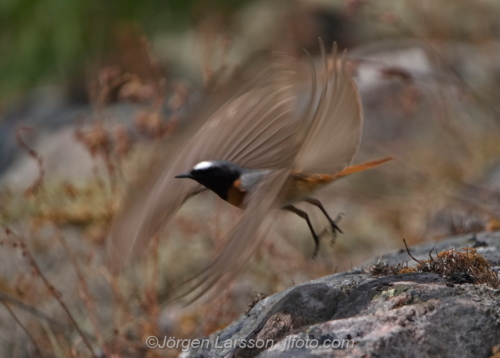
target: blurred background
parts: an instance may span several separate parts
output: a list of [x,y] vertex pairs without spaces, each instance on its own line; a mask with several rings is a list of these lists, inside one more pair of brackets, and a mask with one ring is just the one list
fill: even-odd
[[[52,356],[57,357],[174,357],[180,350],[146,350],[145,338],[152,335],[194,339],[224,327],[260,298],[308,280],[354,268],[385,253],[403,248],[403,237],[412,245],[453,235],[500,229],[500,3],[495,0],[296,0],[216,0],[120,1],[3,0],[0,4],[0,220],[3,227],[0,236],[0,355],[8,357]],[[381,167],[342,180],[316,194],[333,217],[343,212],[340,225],[344,233],[330,246],[331,232],[324,235],[318,259],[312,261],[313,242],[306,224],[292,214],[280,213],[270,234],[239,278],[212,302],[200,302],[186,308],[168,302],[174,284],[200,269],[224,243],[224,234],[239,212],[210,193],[203,193],[187,203],[147,257],[118,278],[111,277],[104,264],[104,248],[112,216],[119,207],[127,183],[133,181],[158,149],[176,134],[176,128],[200,99],[204,87],[221,66],[236,66],[254,52],[265,49],[283,51],[301,59],[305,49],[315,58],[319,52],[317,37],[348,51],[348,58],[361,94],[365,116],[362,142],[355,164],[393,154],[397,159]],[[329,227],[318,210],[306,205],[318,233]]]

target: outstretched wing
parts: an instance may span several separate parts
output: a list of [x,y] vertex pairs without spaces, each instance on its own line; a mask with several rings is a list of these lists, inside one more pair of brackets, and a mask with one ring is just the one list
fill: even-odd
[[265,177],[251,194],[244,214],[239,221],[228,234],[228,242],[222,250],[211,263],[199,274],[180,286],[180,290],[176,294],[175,299],[188,296],[189,302],[193,302],[217,285],[217,287],[225,288],[241,270],[246,263],[252,256],[272,224],[269,215],[270,210],[276,207],[276,203],[284,183],[290,175],[290,169],[281,169],[274,171]]
[[199,185],[192,181],[174,179],[174,176],[187,171],[199,162],[204,160],[225,159],[250,168],[286,168],[291,164],[301,140],[298,136],[301,121],[295,107],[294,72],[281,55],[271,59],[262,59],[254,62],[233,78],[225,89],[212,91],[190,120],[190,122],[167,148],[168,152],[129,190],[129,196],[115,220],[111,232],[108,249],[110,267],[114,270],[120,269],[129,260],[139,255],[147,249],[154,233],[167,223],[188,197],[200,189]]
[[323,70],[318,76],[318,93],[316,101],[316,112],[305,140],[295,161],[295,169],[302,172],[310,173],[333,174],[340,172],[351,163],[360,143],[362,128],[362,106],[356,85],[346,66],[345,56],[339,57],[337,53],[337,48],[334,44],[331,56],[327,59],[324,53],[324,46],[321,46],[323,53]]
[[[297,137],[302,139],[300,146],[294,145],[287,146],[287,151],[292,157],[290,161],[291,165],[268,176],[258,189],[251,193],[244,215],[228,236],[229,240],[226,246],[203,272],[189,281],[181,290],[178,297],[188,296],[191,302],[199,298],[217,284],[222,288],[234,278],[251,256],[269,228],[271,222],[265,219],[271,209],[281,202],[283,185],[292,169],[320,173],[338,173],[351,162],[359,144],[362,120],[358,93],[342,60],[342,67],[325,71],[323,81],[318,85],[322,88],[316,89],[316,75],[314,69],[310,72],[310,82],[313,86],[307,112],[300,123]],[[335,51],[330,59],[336,67],[337,56]],[[323,53],[326,68],[327,56]],[[326,156],[321,150],[327,150]],[[337,151],[330,154],[330,150]]]
[[335,52],[332,56],[332,69],[325,67],[324,78],[318,90],[314,71],[311,72],[313,87],[305,114],[298,113],[297,96],[299,90],[294,78],[294,71],[280,61],[248,71],[244,81],[238,80],[227,92],[210,94],[205,112],[203,106],[186,133],[157,166],[159,168],[144,181],[118,216],[112,231],[111,252],[112,264],[119,267],[130,258],[137,255],[146,248],[154,232],[167,223],[187,197],[200,188],[194,182],[174,180],[174,176],[190,169],[195,164],[203,160],[225,159],[248,168],[275,169],[248,197],[247,208],[241,219],[229,233],[227,245],[204,272],[189,282],[181,294],[194,293],[194,300],[218,283],[228,283],[249,259],[269,225],[265,219],[270,210],[280,201],[283,185],[292,169],[308,172],[333,173],[341,171],[352,159],[359,143],[361,127],[361,109],[356,89],[342,61],[341,67],[337,68],[337,57]]

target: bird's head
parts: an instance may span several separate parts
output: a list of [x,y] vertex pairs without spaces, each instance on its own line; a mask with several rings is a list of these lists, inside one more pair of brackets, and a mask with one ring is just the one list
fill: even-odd
[[228,161],[216,160],[212,161],[203,161],[194,166],[189,172],[175,176],[175,178],[187,178],[192,179],[203,185],[217,194],[224,199],[226,199],[228,190],[244,171],[244,169]]

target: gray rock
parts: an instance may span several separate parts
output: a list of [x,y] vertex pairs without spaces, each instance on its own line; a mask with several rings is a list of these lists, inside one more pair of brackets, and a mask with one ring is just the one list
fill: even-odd
[[[329,276],[300,285],[266,298],[258,303],[248,312],[225,329],[208,336],[210,344],[182,353],[180,357],[300,357],[305,356],[359,357],[491,357],[493,347],[500,342],[500,290],[483,285],[464,284],[455,286],[435,273],[411,273],[375,278],[358,269],[352,272]],[[500,232],[458,236],[436,243],[425,244],[411,249],[412,254],[418,258],[427,259],[431,248],[436,252],[446,249],[475,246],[493,264],[497,264],[500,257]],[[375,262],[386,262],[392,265],[411,261],[405,251],[384,256]]]

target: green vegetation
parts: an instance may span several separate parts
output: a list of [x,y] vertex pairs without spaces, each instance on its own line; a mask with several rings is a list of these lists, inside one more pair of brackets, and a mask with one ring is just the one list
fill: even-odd
[[221,11],[228,14],[249,0],[231,0],[204,1],[188,0],[169,0],[165,1],[151,0],[138,1],[132,0],[112,0],[108,1],[90,0],[1,0],[0,8],[0,99],[27,88],[44,80],[69,81],[74,75],[84,71],[84,65],[95,63],[107,56],[110,48],[122,29],[132,26],[136,26],[149,37],[161,31],[181,31],[194,23],[201,17],[212,11]]

